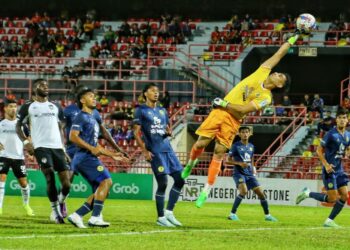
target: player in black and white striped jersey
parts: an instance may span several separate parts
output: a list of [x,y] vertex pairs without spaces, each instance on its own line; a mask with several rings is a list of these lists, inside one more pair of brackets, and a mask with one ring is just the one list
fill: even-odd
[[0,214],[2,214],[3,202],[4,197],[5,193],[5,185],[8,172],[11,167],[14,174],[17,179],[20,186],[23,200],[23,206],[28,216],[33,216],[34,212],[29,205],[30,189],[29,185],[28,185],[26,169],[24,162],[23,143],[18,137],[16,133],[16,121],[17,104],[15,100],[9,100],[5,99],[4,104],[5,118],[0,123]]
[[[48,100],[49,89],[47,81],[43,79],[34,80],[33,89],[35,93],[35,101],[29,101],[22,106],[18,114],[18,119],[16,127],[17,134],[24,143],[24,147],[28,150],[29,154],[34,154],[39,165],[46,179],[47,185],[47,191],[48,197],[51,203],[52,211],[51,219],[56,221],[59,224],[64,223],[59,204],[64,202],[69,193],[70,187],[70,180],[69,167],[67,163],[70,159],[65,152],[64,143],[63,130],[61,125],[64,119],[63,112],[59,105]],[[31,138],[27,137],[23,132],[22,127],[27,121],[30,125]],[[59,195],[56,187],[54,171],[57,171],[61,184],[61,192]]]

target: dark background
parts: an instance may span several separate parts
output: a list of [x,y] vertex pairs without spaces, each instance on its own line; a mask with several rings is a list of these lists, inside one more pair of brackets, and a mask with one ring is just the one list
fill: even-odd
[[275,0],[177,0],[170,1],[158,0],[102,0],[98,1],[94,0],[63,0],[55,1],[49,0],[45,1],[41,0],[0,0],[0,16],[17,16],[21,17],[30,15],[36,11],[42,12],[47,11],[51,16],[59,15],[63,11],[67,11],[70,17],[74,17],[78,15],[85,15],[87,10],[96,9],[99,19],[106,20],[119,20],[128,17],[156,17],[165,12],[172,14],[179,14],[180,16],[194,18],[202,18],[202,20],[228,20],[232,14],[237,13],[241,14],[250,13],[255,18],[278,18],[283,15],[289,13],[295,16],[301,13],[308,12],[320,17],[325,21],[333,19],[338,17],[340,13],[345,13],[349,18],[350,14],[350,0],[291,0],[287,1]]

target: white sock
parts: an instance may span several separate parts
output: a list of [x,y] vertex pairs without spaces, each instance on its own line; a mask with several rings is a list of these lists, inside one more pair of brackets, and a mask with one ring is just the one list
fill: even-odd
[[204,188],[203,191],[205,191],[208,195],[212,187],[212,185],[211,185],[207,183],[206,183]]
[[327,218],[325,222],[327,223],[333,221],[332,219],[328,218]]
[[53,202],[49,202],[51,203],[51,206],[52,210],[55,215],[55,217],[60,216],[62,216],[60,211],[59,202],[57,201]]
[[272,215],[268,214],[266,215],[264,216],[267,217],[271,216]]
[[3,205],[3,201],[5,193],[5,182],[0,182],[0,207],[1,209]]
[[28,184],[26,187],[22,188],[21,189],[22,196],[23,202],[24,205],[28,205],[29,203],[30,193],[30,189]]
[[165,213],[169,214],[173,214],[173,211],[167,210],[165,210]]
[[64,203],[65,201],[68,196],[69,195],[65,196],[63,195],[61,191],[58,196],[58,200],[60,204]]

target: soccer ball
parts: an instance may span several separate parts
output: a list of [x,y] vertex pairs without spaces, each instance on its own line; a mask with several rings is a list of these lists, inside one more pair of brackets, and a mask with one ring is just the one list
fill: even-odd
[[297,19],[296,23],[297,29],[302,30],[306,31],[304,32],[309,32],[314,29],[316,28],[316,21],[314,16],[310,14],[304,13],[306,14],[301,14]]

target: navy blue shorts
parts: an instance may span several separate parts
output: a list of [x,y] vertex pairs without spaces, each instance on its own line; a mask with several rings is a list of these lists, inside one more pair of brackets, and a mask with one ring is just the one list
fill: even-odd
[[247,189],[250,190],[255,188],[261,185],[260,184],[259,182],[258,182],[256,177],[252,176],[248,176],[240,174],[237,174],[233,175],[234,182],[236,183],[236,185],[237,189],[239,185],[240,184],[245,183],[247,185]]
[[73,159],[72,164],[72,170],[79,173],[88,181],[92,188],[94,192],[103,180],[111,178],[110,174],[108,170],[97,157],[89,156],[82,157],[76,154]]
[[159,153],[153,153],[153,156],[151,162],[151,166],[153,171],[155,175],[170,174],[183,170],[183,166],[182,166],[174,152],[163,152]]
[[343,172],[339,172],[341,173],[330,173],[332,174],[323,173],[322,175],[324,187],[327,189],[325,190],[336,190],[340,188],[340,187],[347,186],[348,181],[349,183],[349,179],[348,176]]

